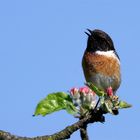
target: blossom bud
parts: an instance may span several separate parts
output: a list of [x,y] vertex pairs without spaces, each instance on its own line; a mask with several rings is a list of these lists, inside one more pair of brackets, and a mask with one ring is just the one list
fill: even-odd
[[108,91],[106,91],[108,96],[113,96],[113,91],[112,87],[108,87],[107,90]]
[[87,87],[81,87],[79,90],[80,93],[88,94],[90,89]]
[[79,89],[77,88],[72,88],[70,91],[70,92],[72,96],[79,92]]
[[81,105],[84,106],[89,106],[89,108],[94,108],[96,101],[96,96],[94,92],[88,87],[81,87],[79,90],[81,97]]
[[73,103],[77,106],[80,106],[81,103],[79,89],[77,88],[72,88],[70,91],[72,99],[73,99]]
[[72,88],[70,91],[71,95],[74,105],[80,107],[82,106],[84,109],[84,107],[88,108],[86,107],[93,108],[94,108],[96,104],[96,95],[90,88],[85,86],[86,87],[82,87],[78,89],[79,88]]

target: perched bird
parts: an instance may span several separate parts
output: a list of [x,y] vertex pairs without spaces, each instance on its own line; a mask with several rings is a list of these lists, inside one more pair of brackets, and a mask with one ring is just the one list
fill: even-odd
[[96,29],[92,31],[88,29],[88,32],[84,32],[88,35],[87,47],[83,56],[82,63],[84,73],[86,81],[89,82],[91,82],[100,89],[106,92],[108,88],[112,87],[113,93],[114,95],[116,91],[119,87],[121,82],[120,63],[120,59],[114,47],[113,41],[109,35],[103,31]]

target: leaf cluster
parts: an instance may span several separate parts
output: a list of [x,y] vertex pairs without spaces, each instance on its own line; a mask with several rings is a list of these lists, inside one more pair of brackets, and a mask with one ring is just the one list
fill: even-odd
[[[71,114],[75,116],[77,114],[84,114],[79,112],[80,111],[85,112],[82,109],[78,110],[74,104],[72,99],[70,95],[68,93],[62,92],[54,92],[56,93],[51,93],[47,95],[47,97],[40,101],[37,106],[35,111],[34,116],[40,115],[44,116],[52,113],[58,111],[62,110],[66,110],[69,114]],[[96,106],[97,109],[101,108],[104,112],[108,113],[115,114],[114,112],[119,110],[120,109],[127,108],[131,107],[131,105],[124,101],[119,100],[118,96],[114,95],[113,96],[109,96],[103,91],[99,89],[91,83],[86,83],[86,84],[91,90],[95,92],[99,99],[99,101]],[[90,112],[91,110],[89,109],[88,111]],[[87,113],[87,108],[86,111]]]

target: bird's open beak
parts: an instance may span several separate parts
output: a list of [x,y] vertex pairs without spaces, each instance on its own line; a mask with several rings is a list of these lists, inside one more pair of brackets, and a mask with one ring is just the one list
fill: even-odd
[[[89,31],[84,33],[87,34],[89,36],[93,35],[92,34],[92,31],[90,29],[86,29]],[[88,34],[88,32],[89,32],[89,33]]]

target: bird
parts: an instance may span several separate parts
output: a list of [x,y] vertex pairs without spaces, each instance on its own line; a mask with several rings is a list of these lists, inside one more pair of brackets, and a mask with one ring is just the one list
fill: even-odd
[[113,92],[113,95],[115,95],[117,90],[120,86],[121,82],[121,76],[120,63],[120,59],[116,50],[114,46],[114,44],[110,36],[105,32],[101,30],[97,29],[92,30],[88,29],[86,30],[89,32],[84,32],[88,35],[87,46],[84,53],[82,60],[82,65],[84,74],[86,81],[86,82],[90,82],[94,84],[96,87],[105,92],[107,92],[107,89],[111,87]]

